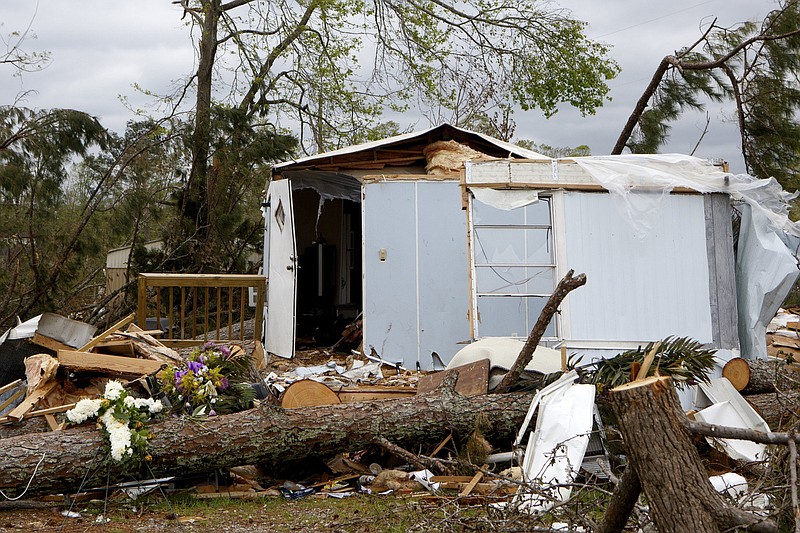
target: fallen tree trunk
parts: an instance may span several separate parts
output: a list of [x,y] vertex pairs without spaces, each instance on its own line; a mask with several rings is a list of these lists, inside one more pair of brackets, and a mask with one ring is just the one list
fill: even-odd
[[800,390],[800,373],[795,365],[787,366],[785,362],[781,360],[755,359],[757,360],[747,360],[750,372],[749,381],[746,387],[741,391],[743,395],[750,395],[775,392],[777,390],[783,391]]
[[744,396],[745,400],[762,416],[772,430],[775,430],[784,426],[794,420],[800,419],[800,392],[778,393],[772,393]]
[[614,388],[611,395],[611,403],[624,439],[629,459],[629,468],[634,468],[650,505],[656,527],[660,533],[678,533],[688,531],[716,532],[741,527],[754,531],[772,532],[777,530],[774,523],[726,505],[721,495],[714,490],[684,422],[685,417],[669,377],[652,377]]
[[[381,437],[400,446],[435,445],[451,432],[465,436],[474,430],[476,419],[481,414],[493,423],[486,433],[488,438],[512,440],[528,409],[532,396],[526,394],[486,395],[466,397],[444,388],[433,394],[400,399],[303,408],[287,410],[266,404],[247,411],[197,420],[171,419],[152,425],[154,436],[147,449],[152,456],[150,467],[155,476],[188,475],[246,464],[258,464],[267,468],[321,458],[337,453],[364,449]],[[28,495],[76,491],[89,470],[86,486],[105,485],[107,472],[111,483],[131,479],[123,475],[118,465],[109,462],[108,448],[99,431],[92,427],[82,427],[57,432],[18,436],[0,441],[0,487],[23,488],[36,470]]]

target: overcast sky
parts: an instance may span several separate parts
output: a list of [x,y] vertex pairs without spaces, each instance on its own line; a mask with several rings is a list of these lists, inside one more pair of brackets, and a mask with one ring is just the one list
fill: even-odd
[[[157,93],[165,93],[179,79],[192,71],[195,63],[188,29],[180,18],[181,12],[168,0],[1,0],[0,5],[0,34],[5,39],[11,31],[24,31],[29,27],[38,38],[25,40],[24,47],[30,51],[50,51],[52,61],[44,71],[13,77],[9,67],[0,67],[0,104],[11,104],[24,91],[29,91],[22,105],[37,108],[63,107],[79,109],[97,116],[106,127],[122,132],[127,121],[134,116],[122,101],[136,109],[151,103],[151,98],[134,89],[134,84]],[[612,100],[593,116],[581,118],[579,113],[565,107],[549,121],[536,111],[517,114],[517,137],[555,146],[589,145],[595,155],[608,153],[632,108],[662,57],[696,40],[701,33],[701,24],[718,16],[718,24],[730,25],[747,20],[760,19],[778,4],[770,0],[674,0],[667,2],[636,0],[560,0],[557,4],[572,10],[574,16],[589,23],[588,36],[614,45],[610,54],[622,67],[621,75],[610,83]],[[713,103],[709,108],[712,124],[695,156],[728,159],[734,172],[743,171],[731,109]],[[684,120],[673,128],[672,142],[662,151],[688,153],[694,147],[704,127],[705,117],[694,116]]]

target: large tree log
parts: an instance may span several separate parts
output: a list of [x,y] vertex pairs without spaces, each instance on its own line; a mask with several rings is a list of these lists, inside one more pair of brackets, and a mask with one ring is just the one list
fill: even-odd
[[[185,475],[245,464],[259,464],[268,468],[365,448],[381,437],[401,446],[435,445],[451,432],[465,436],[474,430],[476,418],[482,414],[493,423],[486,433],[489,439],[513,439],[533,397],[526,394],[476,396],[467,398],[448,389],[441,389],[437,393],[400,399],[293,409],[289,410],[265,404],[244,412],[195,420],[171,419],[151,426],[155,436],[149,443],[152,471],[156,476]],[[124,480],[118,465],[108,463],[108,449],[99,431],[90,426],[50,433],[18,436],[0,441],[0,487],[24,487],[41,459],[28,494],[76,491],[89,469],[88,486],[104,485],[109,471],[112,482]]]
[[795,365],[788,366],[784,361],[780,360],[755,359],[746,361],[750,369],[750,377],[749,382],[746,387],[742,390],[742,394],[749,395],[774,392],[777,390],[783,391],[800,390],[800,368]]
[[764,419],[772,430],[776,430],[788,424],[793,421],[800,419],[800,391],[794,392],[784,393],[771,393],[745,396],[745,400],[752,405],[755,409]]
[[642,489],[650,504],[654,521],[660,533],[680,533],[688,531],[716,532],[744,526],[753,531],[777,531],[775,524],[726,505],[723,499],[713,488],[684,422],[685,417],[669,377],[653,377],[614,388],[611,395],[611,403],[624,439],[630,463],[638,475]]

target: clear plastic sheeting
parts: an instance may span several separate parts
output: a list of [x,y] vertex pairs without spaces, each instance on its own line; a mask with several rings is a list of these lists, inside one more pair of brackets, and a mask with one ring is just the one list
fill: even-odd
[[740,342],[742,354],[747,358],[766,358],[766,331],[767,327],[798,277],[797,248],[797,237],[776,231],[771,228],[763,210],[753,209],[751,205],[744,205],[741,209],[741,219],[736,261],[737,294]]
[[764,181],[745,174],[733,174],[724,172],[718,167],[705,160],[682,154],[665,154],[651,155],[629,154],[627,155],[580,157],[573,160],[614,196],[624,215],[639,232],[646,234],[654,219],[659,215],[662,198],[676,187],[688,188],[703,193],[721,192],[729,194],[735,200],[741,200],[762,212],[772,228],[785,230],[800,236],[800,227],[788,219],[788,203],[798,195],[785,192],[773,177]]
[[532,204],[539,201],[538,191],[532,190],[499,190],[488,188],[480,188],[476,187],[471,189],[472,193],[477,200],[494,208],[507,211]]

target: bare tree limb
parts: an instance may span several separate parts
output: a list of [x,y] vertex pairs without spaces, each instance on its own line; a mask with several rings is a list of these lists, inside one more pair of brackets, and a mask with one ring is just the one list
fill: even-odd
[[495,390],[495,392],[507,392],[517,381],[522,372],[532,358],[534,352],[546,329],[564,298],[573,290],[585,284],[587,279],[584,273],[573,278],[574,270],[571,269],[558,284],[556,288],[549,298],[514,364]]

